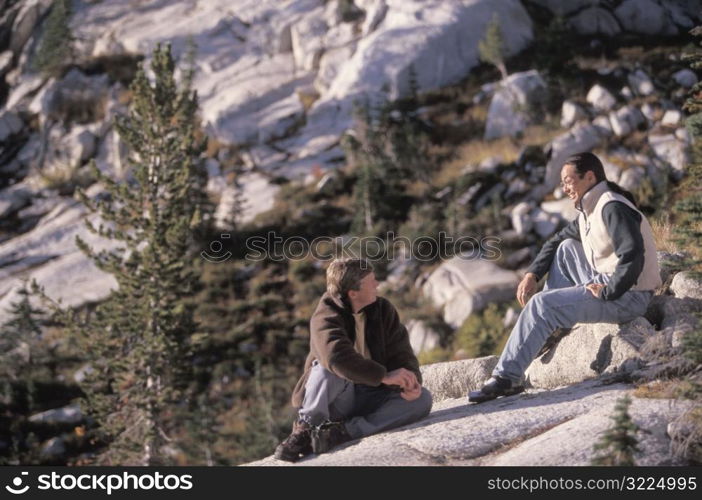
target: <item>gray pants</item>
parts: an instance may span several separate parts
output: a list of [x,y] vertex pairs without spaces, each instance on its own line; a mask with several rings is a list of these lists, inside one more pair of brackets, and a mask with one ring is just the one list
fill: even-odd
[[399,393],[385,386],[374,387],[353,383],[337,376],[315,361],[305,387],[305,394],[302,406],[299,411],[300,418],[315,426],[329,420],[345,420],[345,427],[352,438],[356,439],[417,421],[428,415],[432,405],[432,397],[429,391],[423,387],[420,397],[413,401],[405,401]]

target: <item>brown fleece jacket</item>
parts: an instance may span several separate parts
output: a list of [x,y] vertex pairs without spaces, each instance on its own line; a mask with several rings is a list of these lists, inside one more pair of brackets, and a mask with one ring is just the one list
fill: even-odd
[[350,304],[339,297],[325,293],[320,300],[310,322],[310,352],[305,362],[304,373],[294,388],[291,400],[294,407],[299,408],[302,404],[306,384],[313,362],[316,358],[323,367],[341,377],[354,383],[375,386],[380,385],[387,372],[403,367],[415,373],[419,382],[422,382],[418,361],[412,350],[406,328],[400,322],[398,312],[387,299],[381,297],[361,310],[366,313],[365,338],[372,359],[365,359],[354,348],[355,334],[355,324]]

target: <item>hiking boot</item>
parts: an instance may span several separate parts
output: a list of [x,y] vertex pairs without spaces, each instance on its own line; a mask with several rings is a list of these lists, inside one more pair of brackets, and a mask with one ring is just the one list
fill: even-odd
[[571,331],[571,329],[558,327],[548,338],[545,343],[539,351],[536,356],[537,358],[544,354],[548,352],[559,343],[561,339],[568,335]]
[[485,383],[481,389],[476,391],[472,391],[468,393],[469,402],[479,403],[491,400],[503,396],[509,396],[521,393],[526,388],[522,385],[513,386],[511,380],[497,376],[493,376],[489,381]]
[[292,433],[282,442],[278,445],[273,456],[277,459],[291,462],[295,462],[301,458],[312,453],[311,432],[311,426],[304,421],[298,420],[293,425]]
[[311,430],[312,449],[315,454],[320,454],[328,452],[333,448],[352,439],[345,427],[343,422],[340,421],[336,422],[326,422]]

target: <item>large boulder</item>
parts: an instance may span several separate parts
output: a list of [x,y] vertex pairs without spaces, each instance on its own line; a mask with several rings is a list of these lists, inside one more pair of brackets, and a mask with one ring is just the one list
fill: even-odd
[[653,297],[645,314],[645,318],[652,323],[659,326],[661,329],[675,325],[680,320],[688,317],[702,311],[702,300],[691,298],[680,298],[668,295],[658,295]]
[[643,70],[639,69],[628,75],[628,81],[631,88],[635,91],[637,95],[642,96],[646,96],[651,94],[656,90],[650,78]]
[[484,36],[486,27],[495,14],[500,18],[507,56],[515,55],[529,44],[533,37],[531,20],[521,3],[513,0],[456,2],[430,1],[395,1],[387,1],[389,8],[378,27],[367,36],[359,40],[355,52],[337,72],[336,77],[308,112],[306,125],[301,131],[299,139],[287,149],[297,158],[318,155],[322,150],[302,151],[312,138],[325,134],[339,135],[350,126],[353,103],[366,96],[382,98],[386,91],[390,100],[407,95],[411,88],[412,74],[420,92],[459,82],[471,69],[479,64],[478,43]]
[[320,7],[311,12],[311,15],[306,16],[291,27],[291,36],[293,56],[296,68],[305,71],[318,70],[320,58],[324,50],[324,36],[329,29],[327,22],[323,19],[322,14],[323,8]]
[[543,79],[535,69],[526,72],[513,74],[502,81],[489,106],[484,137],[486,141],[505,136],[515,136],[524,130],[533,120],[544,100],[547,88]]
[[42,457],[50,459],[57,460],[65,459],[65,454],[67,450],[65,442],[62,437],[54,437],[43,443],[40,452]]
[[105,115],[105,109],[109,93],[109,77],[105,74],[92,76],[85,74],[76,68],[72,69],[60,80],[51,79],[35,96],[29,105],[29,111],[40,116],[39,117],[42,124],[48,120],[68,122],[87,123],[102,120]]
[[77,126],[72,128],[65,138],[63,142],[64,147],[68,150],[70,165],[76,167],[81,165],[96,154],[97,138],[90,128],[83,126]]
[[440,346],[440,337],[438,333],[430,328],[425,322],[416,320],[409,320],[406,325],[411,346],[416,356],[422,352],[429,351]]
[[665,7],[655,0],[625,0],[613,11],[625,30],[635,33],[647,35],[674,35],[678,33],[678,29],[675,23],[671,21]]
[[[566,464],[574,466],[589,466],[598,454],[593,448],[593,444],[599,441],[605,432],[611,429],[615,405],[615,401],[608,401],[587,414],[578,416],[523,443],[518,444],[489,462],[490,466],[562,466]],[[628,412],[634,423],[646,432],[637,433],[637,446],[639,450],[635,458],[636,464],[641,466],[653,464],[665,465],[682,464],[670,454],[670,438],[667,431],[668,424],[685,411],[685,404],[671,406],[670,400],[641,399],[633,397]]]
[[579,382],[605,373],[623,371],[629,372],[638,368],[641,355],[639,350],[646,339],[656,334],[652,325],[645,318],[638,318],[622,325],[601,323],[589,324],[577,324],[558,344],[545,354],[533,361],[525,374],[533,387],[551,388]]
[[558,200],[541,202],[541,209],[546,213],[558,216],[568,222],[575,220],[579,213],[575,207],[574,202],[570,199],[566,197]]
[[676,83],[686,88],[689,88],[695,85],[698,81],[697,75],[690,69],[685,68],[676,72],[672,76]]
[[611,123],[607,115],[601,116],[596,117],[592,122],[592,124],[600,135],[604,137],[610,137],[614,132]]
[[[53,210],[41,218],[34,229],[0,244],[0,323],[4,319],[10,305],[17,300],[22,278],[36,279],[45,288],[48,295],[55,300],[61,299],[66,306],[76,306],[104,299],[118,285],[112,276],[96,268],[92,262],[76,248],[75,239],[78,235],[97,251],[114,248],[115,243],[103,239],[88,231],[84,223],[85,211],[77,201],[64,198],[53,198]],[[91,222],[99,227],[100,221],[96,216],[90,216]]]
[[582,10],[570,18],[569,22],[576,32],[583,35],[596,35],[615,36],[621,32],[621,28],[616,18],[610,11],[598,6],[593,6]]
[[[203,120],[209,135],[223,142],[256,146],[265,141],[277,140],[276,147],[287,156],[286,166],[275,175],[292,175],[315,164],[332,165],[344,154],[339,150],[329,151],[349,126],[354,102],[366,95],[379,98],[387,90],[391,100],[409,93],[411,76],[413,72],[420,91],[435,89],[462,80],[471,69],[479,64],[478,43],[484,36],[485,28],[495,14],[500,18],[508,57],[523,50],[533,39],[532,22],[520,0],[475,0],[460,2],[405,0],[360,0],[351,5],[315,0],[299,0],[281,3],[270,0],[254,2],[233,14],[222,15],[232,7],[224,0],[198,3],[198,9],[176,2],[162,8],[115,3],[95,2],[83,3],[71,18],[71,28],[76,38],[75,49],[79,60],[123,54],[144,54],[147,58],[155,42],[171,39],[175,57],[185,53],[189,36],[199,48],[193,85],[199,94]],[[294,97],[299,89],[314,85],[320,97],[304,101],[304,116]],[[273,155],[269,163],[258,166],[270,171],[282,165]],[[297,125],[304,125],[292,138],[280,138],[294,132]]]
[[10,39],[9,47],[13,54],[18,57],[22,51],[25,45],[32,35],[41,18],[52,5],[52,0],[34,0],[23,2],[15,18]]
[[378,27],[384,20],[389,8],[385,0],[366,0],[362,2],[366,14],[361,31],[363,36],[366,36],[377,29]]
[[569,131],[556,137],[550,144],[551,153],[551,157],[546,166],[546,172],[543,189],[544,189],[544,194],[553,190],[560,181],[560,172],[564,162],[568,156],[585,151],[590,151],[599,145],[603,139],[597,128],[593,125],[588,123],[580,122]]
[[554,14],[560,16],[564,16],[572,14],[592,6],[593,2],[590,0],[572,0],[565,2],[561,0],[534,0],[534,3],[550,10]]
[[5,104],[5,109],[10,110],[16,110],[24,107],[36,92],[41,88],[44,83],[44,78],[40,75],[35,75],[31,76],[24,76],[19,83],[11,88]]
[[679,140],[674,134],[648,134],[648,142],[656,156],[672,167],[674,175],[678,178],[682,177],[689,158],[688,149],[684,141]]
[[16,134],[22,130],[23,126],[22,120],[14,113],[10,111],[2,111],[0,114],[0,143],[7,141],[12,135]]
[[513,208],[510,215],[513,229],[520,235],[527,235],[533,228],[534,223],[530,215],[533,208],[532,205],[527,202],[521,202],[516,205]]
[[328,50],[321,56],[319,67],[314,83],[314,87],[320,94],[326,92],[337,77],[344,65],[352,56],[356,49],[356,43]]
[[276,195],[281,188],[269,182],[268,178],[256,172],[252,172],[240,176],[237,180],[237,185],[231,185],[224,188],[221,194],[220,201],[215,211],[215,219],[217,226],[221,229],[231,229],[235,217],[237,223],[248,223],[258,214],[269,210],[273,207]]
[[588,92],[586,98],[587,102],[593,106],[598,111],[608,111],[613,108],[616,103],[615,97],[604,87],[596,83]]
[[20,210],[31,203],[32,192],[23,183],[19,183],[0,191],[0,219],[4,219]]
[[60,408],[52,409],[39,413],[33,415],[29,417],[29,421],[34,423],[51,424],[79,424],[84,418],[83,413],[78,405],[71,405]]
[[569,128],[578,121],[582,119],[587,118],[587,114],[583,108],[577,104],[571,101],[567,100],[562,103],[561,118],[561,127],[565,128]]
[[529,216],[533,219],[534,231],[543,239],[547,238],[553,234],[558,228],[561,218],[560,214],[549,213],[540,208],[536,207]]
[[8,51],[3,51],[5,52],[0,52],[0,78],[4,77],[5,74],[11,69],[12,65],[12,52]]
[[498,361],[497,356],[488,356],[480,358],[438,363],[420,366],[424,385],[432,394],[434,402],[452,398],[464,398],[469,391],[479,389],[490,376]]
[[293,93],[288,97],[274,103],[265,109],[258,128],[258,142],[263,143],[267,143],[273,140],[282,138],[288,135],[304,122],[304,108],[297,93]]
[[[468,404],[465,397],[435,402],[431,413],[419,422],[351,442],[328,453],[308,457],[293,464],[276,460],[272,456],[246,465],[297,466],[413,466],[509,465],[514,466],[543,465],[588,465],[594,456],[593,443],[612,425],[611,416],[616,402],[626,395],[632,396],[631,386],[620,384],[603,385],[596,380],[550,391],[529,391],[525,394],[478,404]],[[666,433],[667,425],[693,406],[691,401],[663,399],[634,399],[629,412],[641,431],[637,435],[640,452],[635,458],[637,465],[683,465],[671,454],[671,440]]]
[[610,112],[609,117],[610,123],[614,134],[620,137],[626,136],[636,129],[640,124],[644,122],[645,118],[639,109],[634,106],[625,106],[616,111]]
[[632,166],[624,171],[618,181],[618,184],[624,189],[628,191],[635,191],[639,186],[645,177],[646,176],[646,172],[644,168],[639,166]]
[[683,298],[702,299],[702,278],[688,271],[683,271],[675,275],[672,281],[670,288],[676,298]]
[[515,272],[502,269],[492,262],[468,256],[456,256],[442,264],[431,274],[422,288],[423,294],[427,297],[438,307],[442,307],[444,320],[453,327],[459,327],[471,313],[481,310],[491,302],[504,302],[513,299],[519,279]]

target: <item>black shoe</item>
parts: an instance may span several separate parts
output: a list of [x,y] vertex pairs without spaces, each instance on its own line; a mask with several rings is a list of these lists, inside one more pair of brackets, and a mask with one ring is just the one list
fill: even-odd
[[292,433],[282,442],[278,445],[273,456],[277,459],[292,462],[296,462],[301,458],[312,453],[311,430],[311,426],[302,420],[298,420],[293,425]]
[[333,448],[352,439],[345,427],[344,422],[326,422],[317,427],[313,428],[311,432],[312,449],[315,454],[320,454],[328,452]]
[[513,386],[511,380],[498,376],[494,376],[487,382],[486,382],[480,390],[469,392],[468,396],[469,402],[479,403],[491,400],[503,396],[509,396],[518,394],[524,391],[525,387],[522,385]]

